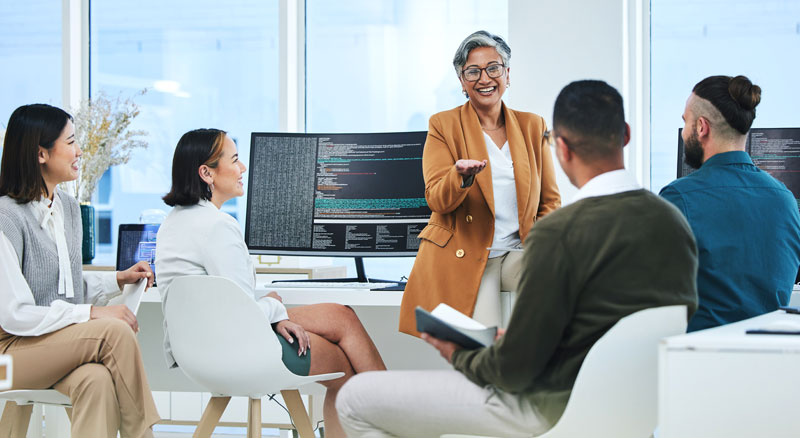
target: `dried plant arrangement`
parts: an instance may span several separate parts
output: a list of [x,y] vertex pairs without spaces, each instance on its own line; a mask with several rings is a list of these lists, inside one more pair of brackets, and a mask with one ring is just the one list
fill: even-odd
[[91,202],[92,196],[101,177],[109,167],[128,162],[134,149],[147,149],[148,143],[142,138],[148,135],[146,131],[129,129],[131,123],[140,113],[139,107],[132,98],[146,93],[146,88],[130,98],[123,99],[119,96],[111,99],[102,91],[90,99],[83,101],[78,109],[73,112],[76,142],[82,150],[77,180],[62,184],[62,189],[73,195],[81,203]]

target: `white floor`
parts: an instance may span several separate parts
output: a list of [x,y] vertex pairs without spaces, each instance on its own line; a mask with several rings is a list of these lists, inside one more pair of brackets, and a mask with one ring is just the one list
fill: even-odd
[[[195,428],[191,426],[156,425],[154,428],[154,438],[190,438]],[[246,428],[228,427],[217,427],[211,438],[237,438],[246,436]],[[267,438],[277,438],[292,437],[291,431],[283,431],[283,436],[278,429],[265,429],[262,429],[262,437]]]

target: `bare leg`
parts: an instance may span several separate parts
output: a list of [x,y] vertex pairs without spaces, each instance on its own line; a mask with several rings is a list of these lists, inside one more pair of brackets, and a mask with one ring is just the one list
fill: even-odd
[[326,437],[335,438],[342,438],[346,437],[339,420],[335,405],[336,397],[340,388],[355,373],[347,357],[341,348],[307,329],[311,343],[310,352],[311,356],[310,375],[341,371],[345,373],[343,377],[333,380],[319,382],[326,387],[326,393],[323,405],[323,415],[325,423]]
[[353,310],[346,306],[329,303],[296,307],[288,309],[289,319],[300,325],[308,331],[318,335],[341,348],[356,373],[387,369],[376,347]]

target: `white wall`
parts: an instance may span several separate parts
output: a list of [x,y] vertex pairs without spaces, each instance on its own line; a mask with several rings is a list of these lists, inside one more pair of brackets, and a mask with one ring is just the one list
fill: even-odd
[[[626,117],[635,137],[627,149],[627,164],[644,186],[649,186],[649,136],[646,131],[649,116],[646,112],[648,90],[643,76],[649,63],[649,41],[645,40],[649,21],[647,6],[642,0],[571,0],[549,1],[509,0],[509,44],[512,50],[511,67],[511,86],[506,99],[512,108],[541,114],[551,126],[553,104],[560,90],[571,81],[582,79],[602,79],[618,89],[626,102]],[[568,203],[577,189],[570,184],[554,157],[554,164],[557,169],[557,179],[564,203]]]

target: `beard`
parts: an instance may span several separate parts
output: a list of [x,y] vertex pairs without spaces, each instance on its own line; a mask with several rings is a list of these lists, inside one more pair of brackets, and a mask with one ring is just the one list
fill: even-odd
[[694,169],[699,169],[702,165],[704,161],[704,152],[697,136],[696,131],[693,131],[690,135],[684,142],[684,160],[687,165]]

